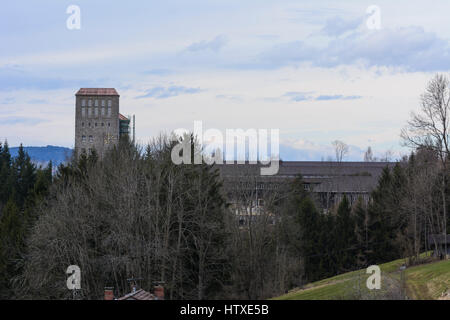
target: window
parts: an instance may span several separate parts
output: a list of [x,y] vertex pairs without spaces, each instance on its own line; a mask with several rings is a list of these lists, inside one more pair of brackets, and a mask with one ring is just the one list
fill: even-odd
[[97,127],[97,123],[95,123],[95,127]]
[[84,122],[83,123],[82,121],[81,126],[84,127]]
[[86,108],[82,107],[81,110],[82,116],[83,118],[86,117]]
[[89,107],[88,110],[88,117],[91,117],[92,115],[92,108]]
[[98,100],[95,100],[95,106],[98,107],[99,105],[99,104]]
[[91,134],[89,137],[89,142],[92,143],[93,141],[93,137]]
[[84,98],[81,102],[82,107],[85,107],[86,105],[86,101]]
[[92,105],[92,100],[88,100],[88,106],[91,107]]
[[109,108],[108,106],[108,115],[106,116],[111,117],[111,112],[112,114],[111,110],[110,106]]
[[101,126],[104,127],[104,123],[101,123]]
[[105,115],[105,109],[103,106],[101,109],[101,116],[104,117]]
[[110,100],[108,100],[108,107],[112,107],[112,101]]
[[105,100],[102,100],[101,104],[103,108],[104,106],[105,108],[106,103]]
[[110,127],[110,123],[108,121],[108,127]]
[[88,124],[89,128],[91,125],[90,121]]
[[98,117],[98,108],[96,107],[94,111],[95,111],[95,117]]
[[86,137],[84,134],[82,137],[82,142],[86,142]]

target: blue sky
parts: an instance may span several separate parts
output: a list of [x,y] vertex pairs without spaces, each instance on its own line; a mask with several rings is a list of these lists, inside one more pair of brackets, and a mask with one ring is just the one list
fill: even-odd
[[[352,146],[348,160],[361,160],[363,151],[370,145],[379,156],[391,149],[397,156],[407,151],[400,146],[399,133],[409,117],[410,112],[418,109],[420,96],[430,78],[437,72],[447,73],[450,68],[450,29],[448,25],[449,1],[435,0],[432,6],[426,1],[266,1],[262,0],[232,1],[112,1],[94,0],[62,1],[42,0],[36,3],[18,0],[2,4],[0,17],[0,140],[7,138],[11,145],[56,145],[74,147],[74,93],[81,87],[115,87],[121,95],[121,111],[125,114],[136,114],[138,140],[144,143],[160,132],[193,127],[194,120],[202,120],[205,128],[280,129],[283,158],[324,160],[332,154],[331,141],[339,139]],[[70,30],[66,28],[67,9],[72,4],[81,8],[81,30]],[[381,29],[373,31],[367,27],[367,9],[371,4],[380,7]]]

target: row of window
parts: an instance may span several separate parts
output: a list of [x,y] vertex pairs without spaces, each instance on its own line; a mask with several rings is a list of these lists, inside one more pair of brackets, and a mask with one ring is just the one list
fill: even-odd
[[[89,148],[88,151],[87,155],[89,155],[93,152],[93,148]],[[86,154],[86,148],[82,148],[81,150],[81,154],[82,153]]]
[[[98,107],[93,108],[89,107],[89,108],[82,107],[81,109],[82,117],[85,118],[86,116],[86,111],[87,113],[87,117],[98,117],[99,115],[99,109],[100,109],[101,115],[103,117],[111,117],[112,111],[111,112],[111,107],[108,107],[107,109],[103,107],[101,108],[97,108]],[[107,115],[106,113],[107,111]]]
[[[90,134],[88,138],[90,143],[94,142],[93,141],[93,136],[91,135]],[[86,137],[84,134],[82,137],[82,142],[86,142]]]
[[[89,99],[87,105],[87,106],[91,107],[93,104],[93,100],[94,102],[94,104],[97,108],[99,105],[99,100],[96,99],[94,100]],[[82,107],[86,107],[86,100],[84,99],[82,99],[81,103]],[[101,106],[104,107],[106,106],[106,100],[101,100]],[[107,100],[108,107],[112,107],[112,100]]]
[[[104,127],[105,125],[105,123],[101,122],[103,123],[99,123],[95,122],[93,126],[96,127],[100,125],[102,126],[100,127]],[[85,123],[83,121],[81,124],[82,127],[85,127]],[[108,122],[107,125],[109,127],[111,126],[110,122]],[[88,126],[89,127],[91,127],[91,123],[89,121]]]

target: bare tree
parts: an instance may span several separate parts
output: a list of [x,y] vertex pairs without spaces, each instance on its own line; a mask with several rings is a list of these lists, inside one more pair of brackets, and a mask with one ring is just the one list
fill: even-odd
[[[435,151],[439,158],[441,166],[441,192],[443,216],[443,228],[441,231],[443,235],[447,234],[446,222],[447,218],[447,203],[446,196],[447,178],[446,180],[448,156],[450,151],[449,141],[450,111],[450,92],[449,81],[446,76],[437,74],[429,83],[424,93],[421,97],[421,106],[420,113],[412,113],[411,118],[408,122],[406,127],[402,130],[401,135],[405,145],[414,148],[426,147]],[[445,252],[447,252],[447,245],[445,242]]]
[[372,150],[373,149],[369,146],[367,150],[364,155],[364,161],[366,162],[370,162],[375,161]]
[[343,142],[339,140],[336,140],[332,142],[332,144],[335,150],[336,157],[336,161],[338,162],[342,162],[343,158],[348,154],[349,150],[349,149],[348,145]]

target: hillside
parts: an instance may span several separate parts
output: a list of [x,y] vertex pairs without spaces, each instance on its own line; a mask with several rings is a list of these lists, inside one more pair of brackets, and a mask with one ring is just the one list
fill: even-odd
[[[38,164],[46,165],[51,160],[55,168],[57,166],[61,163],[66,161],[70,157],[72,153],[72,149],[63,147],[53,146],[48,145],[44,147],[24,147],[24,149],[29,155],[32,161]],[[9,149],[12,157],[16,157],[18,152],[19,147],[13,147]]]
[[427,263],[406,268],[403,272],[398,269],[405,263],[404,258],[380,265],[382,273],[382,289],[369,291],[365,286],[368,276],[365,269],[343,274],[306,285],[303,289],[295,289],[288,293],[273,299],[278,300],[320,300],[343,299],[401,299],[406,294],[407,299],[418,299],[422,300],[439,299],[443,299],[442,294],[450,289],[450,260],[433,262]]

